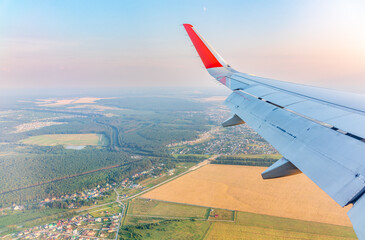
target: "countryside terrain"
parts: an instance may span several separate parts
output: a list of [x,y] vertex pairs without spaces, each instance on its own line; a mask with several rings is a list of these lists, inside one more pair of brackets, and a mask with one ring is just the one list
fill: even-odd
[[229,209],[289,218],[348,226],[352,226],[346,214],[348,209],[344,209],[337,204],[308,178],[303,174],[288,177],[269,180],[263,180],[260,174],[266,169],[263,167],[220,165],[210,164],[177,179],[145,194],[142,197],[167,201]]
[[192,205],[174,203],[143,198],[139,198],[129,202],[127,214],[122,227],[121,236],[124,239],[356,239],[356,236],[351,227],[340,226],[309,221],[296,220],[288,218],[284,218],[246,212]]
[[218,125],[231,115],[222,104],[222,97],[201,93],[146,93],[124,92],[123,95],[106,93],[93,96],[24,96],[8,98],[0,103],[0,237],[7,239],[180,239],[285,239],[296,236],[305,239],[351,239],[356,238],[343,209],[331,202],[310,182],[301,175],[263,183],[259,173],[282,156],[246,125],[225,129]]

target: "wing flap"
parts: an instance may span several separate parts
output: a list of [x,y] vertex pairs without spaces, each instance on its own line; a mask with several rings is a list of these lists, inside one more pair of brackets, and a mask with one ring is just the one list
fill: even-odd
[[289,176],[301,173],[301,171],[289,161],[286,159],[284,158],[282,158],[280,159],[268,168],[261,174],[263,179],[269,179],[282,177]]
[[289,109],[295,112],[309,117],[322,122],[326,122],[326,120],[350,114],[349,112],[341,109],[329,106],[324,104],[311,101],[303,101],[305,102],[301,102],[295,103],[287,107]]
[[254,95],[255,96],[260,97],[264,97],[264,96],[272,94],[277,92],[277,90],[274,90],[274,89],[259,85],[257,85],[252,87],[244,89],[245,91],[246,92]]
[[300,97],[294,96],[293,95],[277,91],[276,93],[265,96],[264,98],[269,101],[281,106],[285,107],[292,104],[305,101],[308,101]]
[[361,141],[364,141],[365,135],[365,116],[359,114],[351,113],[351,114],[343,116],[328,120],[327,122],[332,125],[344,131],[357,136],[363,140]]

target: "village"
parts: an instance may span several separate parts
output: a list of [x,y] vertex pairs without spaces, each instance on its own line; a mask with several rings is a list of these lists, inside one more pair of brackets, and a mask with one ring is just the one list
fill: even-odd
[[96,218],[89,214],[76,216],[71,218],[66,219],[62,219],[56,222],[34,227],[17,233],[4,239],[11,239],[15,238],[22,239],[72,239],[91,239],[89,238],[96,239],[110,239],[115,238],[119,223],[122,216],[121,213],[103,217],[98,217]]
[[[55,206],[51,203],[62,202],[69,203],[63,208],[68,208],[73,209],[81,207],[84,205],[88,205],[97,204],[98,200],[101,200],[111,194],[114,188],[119,187],[123,189],[142,189],[146,188],[134,182],[135,179],[143,177],[151,173],[155,168],[154,166],[151,169],[140,172],[133,175],[129,178],[125,178],[120,184],[114,183],[108,184],[108,183],[103,186],[99,185],[97,187],[74,193],[46,198],[38,202],[38,207],[51,207]],[[0,208],[0,215],[6,214],[6,210],[20,211],[24,210],[27,206],[17,204],[13,204],[11,207]],[[172,175],[175,170],[171,169],[165,174]],[[159,177],[165,175],[162,173],[157,176],[152,177]],[[160,168],[162,167],[156,167],[157,169]],[[127,195],[122,196],[126,197]]]
[[[115,239],[126,207],[119,200],[128,198],[128,194],[124,194],[120,195],[121,199],[119,199],[119,194],[115,189],[120,189],[122,193],[132,190],[142,191],[148,188],[135,182],[142,179],[148,175],[153,178],[158,178],[166,175],[171,176],[175,173],[175,169],[168,169],[165,173],[161,173],[155,176],[150,175],[154,169],[163,169],[159,166],[135,174],[119,183],[106,184],[103,186],[98,185],[97,187],[72,194],[68,194],[57,197],[45,198],[38,203],[40,207],[60,207],[59,203],[71,202],[66,208],[78,209],[82,209],[76,212],[82,212],[88,209],[80,208],[84,205],[78,205],[74,203],[87,202],[90,210],[88,213],[75,216],[47,224],[41,225],[26,229],[16,233],[7,236],[3,239],[93,239]],[[14,204],[10,207],[0,209],[0,213],[5,214],[9,211],[21,211],[25,209],[25,205],[18,205]],[[114,191],[118,194],[116,201],[111,201],[97,206],[99,200],[109,196]],[[106,204],[111,205],[102,210],[98,209],[99,206],[105,206]]]

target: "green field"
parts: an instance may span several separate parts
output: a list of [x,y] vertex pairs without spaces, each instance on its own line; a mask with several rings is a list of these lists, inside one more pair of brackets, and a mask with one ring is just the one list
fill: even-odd
[[165,240],[169,239],[180,240],[184,239],[189,240],[194,240],[203,239],[204,235],[208,230],[210,226],[210,222],[204,221],[182,220],[165,220],[158,223],[150,224],[146,224],[146,228],[142,225],[126,227],[121,230],[119,236],[123,239],[148,239]]
[[193,218],[206,219],[209,212],[209,208],[181,204],[175,203],[164,202],[160,201],[145,199],[138,198],[133,200],[129,206],[128,215],[135,215],[158,216],[170,217],[187,218]]
[[306,221],[291,219],[258,214],[243,212],[237,212],[236,220],[236,224],[248,226],[258,227],[265,228],[269,228],[291,232],[301,232],[310,234],[325,235],[340,237],[357,238],[352,228],[350,227],[322,223]]
[[206,240],[229,239],[329,239],[356,239],[356,235],[351,227],[347,227],[335,225],[313,222],[264,215],[244,212],[234,212],[229,210],[219,209],[214,209],[188,205],[143,199],[134,199],[130,204],[120,235],[124,239],[171,239],[171,235],[176,239],[202,239]]
[[356,235],[351,227],[347,227],[328,224],[304,221],[270,216],[250,213],[242,212],[237,212],[235,223],[219,222],[214,222],[208,232],[204,239],[206,240],[225,239],[242,239],[242,235],[246,239],[294,239],[356,239]]
[[21,140],[20,142],[24,144],[28,144],[44,146],[50,146],[63,145],[69,146],[92,145],[94,146],[99,145],[106,145],[106,140],[104,136],[100,134],[51,134],[47,135],[44,135],[34,136]]
[[122,208],[116,203],[114,203],[112,204],[103,206],[98,208],[92,209],[91,209],[87,212],[90,213],[93,217],[97,218],[98,217],[103,217],[108,216],[112,214],[116,214],[120,213]]

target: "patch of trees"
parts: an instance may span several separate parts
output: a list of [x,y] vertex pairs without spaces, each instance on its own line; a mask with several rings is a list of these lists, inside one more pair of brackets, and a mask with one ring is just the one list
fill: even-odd
[[218,164],[237,165],[257,166],[269,166],[271,165],[279,159],[271,158],[246,158],[230,156],[224,156],[216,159],[211,162],[213,164]]
[[177,162],[199,162],[204,160],[207,159],[207,156],[201,155],[179,155],[177,156],[173,159],[173,160]]
[[65,150],[62,146],[50,147],[38,147],[34,147],[34,151],[5,156],[0,156],[0,163],[2,167],[0,169],[0,182],[5,183],[0,185],[0,192],[5,191],[24,186],[26,186],[53,179],[76,174],[110,166],[126,163],[132,161],[125,153],[119,152],[110,152],[104,149],[100,149],[90,148],[82,150]]
[[182,220],[176,219],[172,219],[174,220],[161,220],[160,222],[148,223],[144,223],[133,225],[128,225],[122,228],[120,233],[119,234],[119,238],[127,240],[132,239],[143,239],[143,236],[139,233],[136,231],[141,230],[148,230],[153,229],[158,227],[159,232],[160,231],[165,231],[165,230],[164,226],[170,223],[176,222],[180,222]]

